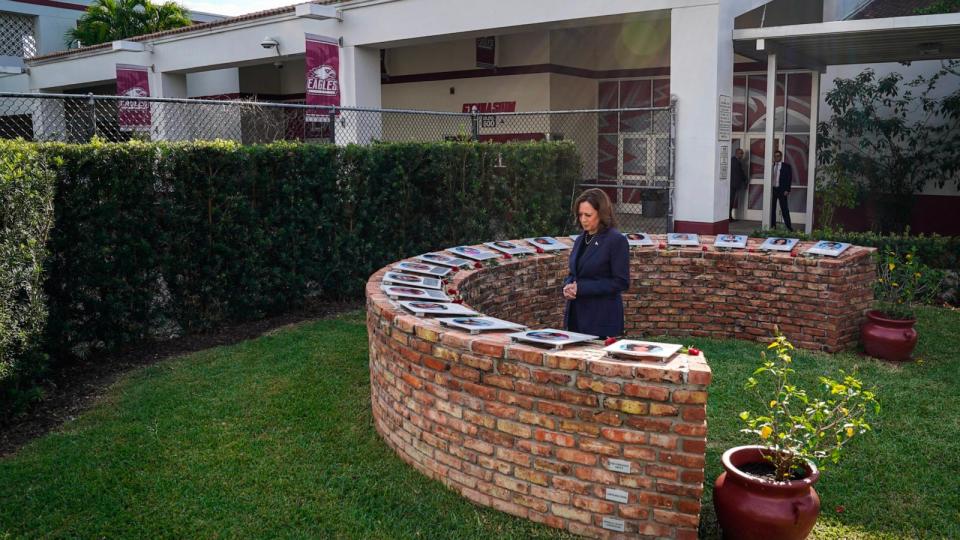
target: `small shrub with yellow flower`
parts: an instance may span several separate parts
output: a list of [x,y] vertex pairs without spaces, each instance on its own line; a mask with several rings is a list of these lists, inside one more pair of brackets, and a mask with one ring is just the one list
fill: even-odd
[[914,249],[902,256],[890,249],[880,256],[878,267],[878,278],[874,287],[877,311],[891,319],[907,320],[916,318],[913,305],[917,303],[927,303],[934,299],[938,293],[943,276],[942,272],[926,266],[918,261]]
[[823,468],[822,461],[828,458],[835,464],[839,461],[842,448],[856,436],[872,430],[866,416],[880,413],[880,406],[873,391],[865,388],[860,380],[841,371],[838,380],[820,376],[826,397],[815,396],[791,383],[790,378],[795,372],[791,352],[795,347],[777,330],[776,336],[762,355],[762,363],[749,378],[745,386],[759,397],[764,409],[760,414],[743,411],[739,417],[749,426],[741,432],[757,435],[760,444],[767,449],[765,457],[771,464],[776,481],[786,481],[801,478],[805,462],[809,460]]

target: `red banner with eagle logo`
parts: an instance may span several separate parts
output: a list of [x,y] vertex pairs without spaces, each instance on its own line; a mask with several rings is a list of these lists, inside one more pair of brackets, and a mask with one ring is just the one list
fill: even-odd
[[[340,103],[339,62],[339,50],[338,41],[332,38],[310,34],[306,34],[306,104],[313,106],[338,107]],[[306,120],[312,122],[329,120],[329,111],[320,109],[307,109]]]
[[[141,98],[150,96],[148,77],[148,68],[143,66],[116,64],[116,92],[118,96]],[[118,111],[120,130],[132,130],[151,126],[151,103],[147,101],[121,100],[118,104]]]

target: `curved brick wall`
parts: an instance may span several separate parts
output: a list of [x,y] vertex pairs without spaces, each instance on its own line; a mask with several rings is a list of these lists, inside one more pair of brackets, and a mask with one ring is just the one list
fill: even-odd
[[[556,352],[510,342],[500,333],[472,335],[440,326],[435,320],[410,315],[383,294],[379,285],[386,268],[372,275],[366,289],[373,417],[379,434],[405,461],[476,503],[583,535],[604,536],[621,527],[627,534],[696,539],[704,477],[707,389],[711,374],[704,358],[679,355],[666,364],[622,362],[605,357],[596,344]],[[766,340],[773,325],[778,323],[796,345],[833,350],[853,342],[862,311],[869,305],[873,268],[865,248],[852,248],[839,260],[693,249],[631,248],[632,289],[625,295],[628,334],[685,334]],[[533,326],[559,326],[562,316],[561,285],[569,252],[502,261],[500,265],[458,272],[449,287],[459,289],[469,305],[482,313]]]

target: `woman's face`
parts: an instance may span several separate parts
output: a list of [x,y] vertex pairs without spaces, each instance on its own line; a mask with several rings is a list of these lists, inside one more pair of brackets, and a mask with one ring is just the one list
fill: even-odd
[[599,227],[600,221],[598,212],[588,201],[582,201],[578,208],[578,219],[583,230],[590,234],[596,233]]

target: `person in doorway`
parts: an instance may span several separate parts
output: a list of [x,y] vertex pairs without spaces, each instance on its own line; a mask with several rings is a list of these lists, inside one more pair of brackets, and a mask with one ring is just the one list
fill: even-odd
[[744,150],[738,147],[731,162],[731,167],[730,176],[731,180],[730,193],[730,212],[729,217],[730,221],[737,221],[734,217],[734,210],[738,211],[736,216],[740,217],[740,213],[739,209],[741,194],[745,189],[748,183],[743,160],[744,156]]
[[594,188],[583,192],[576,200],[573,206],[573,212],[583,231],[575,241],[570,257],[568,277],[564,280],[563,295],[567,301],[564,316],[564,325],[568,330],[597,336],[603,338],[621,335],[624,330],[624,308],[621,294],[629,288],[629,245],[626,237],[617,230],[611,201],[602,190]]
[[788,196],[790,192],[792,183],[792,167],[783,161],[783,153],[778,150],[774,152],[774,164],[772,180],[773,190],[773,203],[771,209],[771,217],[770,222],[772,227],[776,225],[776,210],[779,202],[779,204],[786,229],[792,232],[793,230],[790,218],[788,202]]

